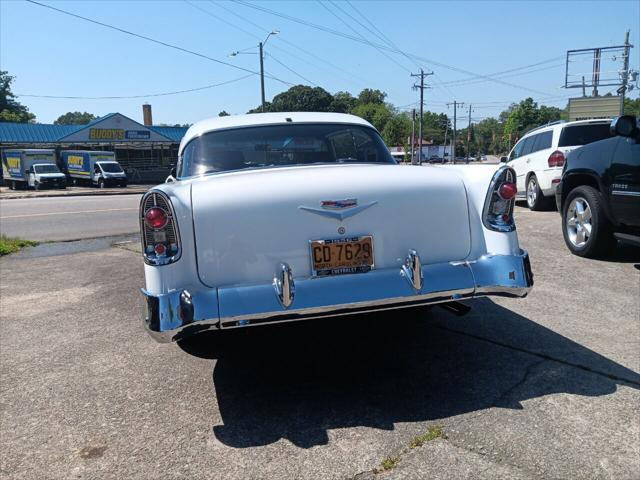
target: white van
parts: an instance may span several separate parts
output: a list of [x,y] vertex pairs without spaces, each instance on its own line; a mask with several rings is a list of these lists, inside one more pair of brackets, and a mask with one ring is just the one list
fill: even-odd
[[553,204],[555,200],[555,187],[559,183],[566,155],[570,151],[587,144],[610,137],[610,119],[589,120],[568,122],[561,121],[551,123],[527,132],[515,145],[508,156],[502,158],[516,171],[517,177],[518,198],[526,200],[528,207],[532,210],[540,210]]

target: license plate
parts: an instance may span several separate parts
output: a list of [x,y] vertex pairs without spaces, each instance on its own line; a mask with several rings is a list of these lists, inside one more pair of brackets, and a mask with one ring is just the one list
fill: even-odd
[[313,274],[316,276],[324,276],[357,273],[362,273],[370,271],[374,267],[373,246],[373,241],[372,236],[355,237],[326,240],[314,240],[310,242],[310,250]]

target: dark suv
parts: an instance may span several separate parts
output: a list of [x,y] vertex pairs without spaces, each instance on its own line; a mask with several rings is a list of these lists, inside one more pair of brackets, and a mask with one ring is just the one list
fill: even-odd
[[617,239],[640,246],[640,129],[635,116],[621,116],[611,122],[611,132],[613,137],[592,143],[570,152],[566,159],[561,179],[556,190],[556,203],[562,218],[562,229],[565,242],[570,251],[578,256],[593,257],[600,255],[613,248]]

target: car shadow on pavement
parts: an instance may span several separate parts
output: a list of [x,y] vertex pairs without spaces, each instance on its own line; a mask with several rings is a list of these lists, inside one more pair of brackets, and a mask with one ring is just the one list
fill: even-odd
[[473,302],[480,313],[461,318],[453,316],[436,307],[401,310],[202,334],[179,344],[183,350],[198,357],[217,360],[213,372],[213,383],[223,424],[213,426],[213,433],[219,441],[230,447],[243,448],[270,444],[284,438],[303,449],[328,443],[328,430],[361,426],[392,430],[395,423],[439,420],[492,407],[520,409],[524,400],[556,393],[595,396],[612,394],[620,383],[640,390],[640,375],[562,336],[486,299]]

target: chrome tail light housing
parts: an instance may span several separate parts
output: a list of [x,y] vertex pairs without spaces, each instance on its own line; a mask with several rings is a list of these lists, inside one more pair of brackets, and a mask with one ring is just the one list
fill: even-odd
[[517,190],[516,183],[516,173],[511,167],[503,166],[497,170],[492,178],[487,194],[482,215],[482,219],[484,226],[490,230],[502,232],[510,232],[516,229],[513,214]]
[[139,216],[141,234],[142,252],[145,263],[156,266],[167,265],[177,261],[181,255],[181,245],[178,227],[173,207],[169,198],[166,194],[156,190],[151,190],[142,197],[140,205]]

